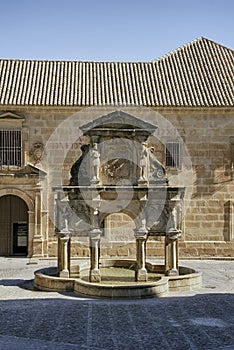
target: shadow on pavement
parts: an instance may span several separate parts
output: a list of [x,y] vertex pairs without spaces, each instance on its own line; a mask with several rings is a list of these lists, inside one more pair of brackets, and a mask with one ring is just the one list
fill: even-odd
[[[37,349],[34,340],[38,340],[41,349],[121,349],[128,350],[140,349],[153,350],[158,349],[203,350],[234,349],[234,294],[199,294],[189,297],[170,297],[135,300],[115,300],[78,298],[69,298],[70,293],[66,293],[67,297],[59,298],[41,298],[32,299],[10,300],[0,301],[0,310],[1,314],[0,323],[0,347],[5,338],[4,350],[15,349],[12,342],[18,342],[17,350],[21,348],[19,338],[24,344],[27,339],[27,346],[22,345],[22,349]],[[22,284],[21,280],[12,280],[11,284],[16,283]],[[7,341],[12,347],[7,347]]]

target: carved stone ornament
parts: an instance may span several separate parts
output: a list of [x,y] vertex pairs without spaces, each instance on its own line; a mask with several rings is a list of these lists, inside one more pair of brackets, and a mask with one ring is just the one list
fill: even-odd
[[41,161],[44,149],[44,147],[43,143],[39,142],[35,142],[37,143],[34,143],[32,148],[30,152],[30,155],[32,159],[33,164],[37,164]]

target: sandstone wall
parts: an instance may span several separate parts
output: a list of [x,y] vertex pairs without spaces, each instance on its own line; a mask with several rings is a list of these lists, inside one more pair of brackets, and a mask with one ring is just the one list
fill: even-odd
[[[230,257],[234,255],[234,229],[233,196],[234,188],[232,162],[232,148],[229,137],[234,136],[234,109],[224,109],[220,108],[204,109],[194,108],[174,109],[159,108],[152,113],[150,109],[146,109],[145,120],[159,127],[151,141],[156,145],[156,154],[161,162],[165,162],[164,147],[164,142],[180,140],[183,144],[181,151],[182,169],[168,169],[168,174],[171,184],[186,184],[188,194],[185,199],[185,215],[183,221],[183,231],[180,243],[180,254],[186,257],[197,256],[225,256]],[[32,161],[30,152],[35,142],[42,142],[46,147],[46,161],[40,165],[49,173],[48,186],[58,184],[69,184],[69,168],[80,155],[80,144],[87,142],[79,131],[79,126],[106,113],[106,108],[100,108],[91,116],[87,109],[82,110],[81,117],[79,112],[81,108],[67,107],[69,108],[17,107],[13,108],[7,106],[0,111],[9,111],[21,114],[25,117],[24,127],[28,134],[24,147],[26,161]],[[130,222],[123,233],[120,228],[120,240],[116,239],[109,233],[110,242],[105,242],[101,252],[106,256],[111,255],[127,256],[135,254],[135,245],[132,241],[133,235],[133,226]],[[48,228],[44,238],[44,247],[45,255],[56,255],[56,242],[53,226],[53,197],[49,192],[44,204],[49,212]],[[147,246],[149,256],[163,256],[163,240],[159,239],[150,239]],[[82,249],[77,241],[74,245],[74,254],[83,255],[88,255],[88,245]],[[108,228],[119,226],[116,222],[116,218],[112,217],[108,222]],[[128,234],[131,238],[127,244],[123,242]],[[126,218],[121,217],[122,223],[127,224]],[[72,115],[71,122],[63,125]],[[27,186],[22,185],[22,190],[27,191]],[[144,117],[144,113],[140,112],[140,116]],[[9,181],[9,186],[13,185]],[[73,116],[77,114],[77,118]]]

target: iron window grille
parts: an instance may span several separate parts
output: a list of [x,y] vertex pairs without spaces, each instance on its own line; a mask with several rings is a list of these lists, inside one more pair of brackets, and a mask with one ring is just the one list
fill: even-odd
[[167,167],[176,168],[180,168],[181,164],[180,149],[180,143],[178,142],[167,142],[166,145],[166,165]]
[[22,138],[21,131],[19,130],[0,130],[0,165],[15,166],[16,166],[20,167],[22,163]]

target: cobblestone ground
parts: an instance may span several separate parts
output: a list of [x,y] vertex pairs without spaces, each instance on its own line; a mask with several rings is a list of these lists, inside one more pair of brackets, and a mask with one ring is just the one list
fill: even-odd
[[182,261],[181,265],[195,268],[203,272],[203,287],[195,292],[169,293],[167,297],[139,300],[113,300],[93,299],[76,296],[71,293],[38,292],[32,290],[33,271],[45,266],[52,266],[56,263],[52,261],[38,261],[37,265],[29,264],[29,259],[15,258],[0,258],[0,350],[19,350],[24,349],[45,350],[86,349],[143,350],[172,349],[185,350],[189,349],[196,350],[234,350],[234,261]]

